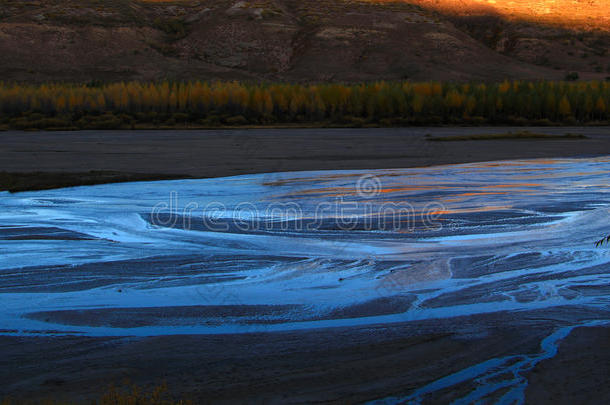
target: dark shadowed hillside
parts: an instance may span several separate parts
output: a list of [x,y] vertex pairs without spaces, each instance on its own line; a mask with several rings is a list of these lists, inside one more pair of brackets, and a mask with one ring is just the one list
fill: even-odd
[[[421,4],[332,0],[268,0],[262,1],[210,0],[167,2],[148,2],[125,0],[44,0],[34,1],[0,0],[0,70],[3,80],[68,80],[73,81],[175,78],[220,79],[254,79],[312,81],[356,81],[377,79],[452,80],[519,78],[563,79],[567,72],[578,72],[581,78],[604,78],[610,75],[610,36],[605,28],[606,20],[595,15],[581,24],[577,21],[567,26],[529,19],[519,14],[502,13],[493,8],[473,8],[471,12],[456,13],[442,7],[426,8],[439,2],[413,1]],[[583,2],[578,10],[599,14],[599,5],[594,2]],[[467,2],[461,1],[459,10],[469,10]]]

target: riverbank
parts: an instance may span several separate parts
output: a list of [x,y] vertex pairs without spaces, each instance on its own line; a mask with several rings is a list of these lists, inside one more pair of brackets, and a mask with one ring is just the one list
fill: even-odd
[[[518,159],[596,156],[610,154],[610,127],[482,127],[470,128],[460,127],[430,128],[413,128],[343,129],[264,129],[230,130],[156,131],[0,132],[0,141],[3,151],[0,157],[0,190],[18,191],[135,180],[156,180],[191,177],[196,178],[221,177],[248,174],[294,171],[404,168],[458,163]],[[435,142],[429,140],[438,137],[461,137],[477,134],[493,134],[524,131],[561,136],[567,133],[586,136],[588,139],[566,138],[464,140],[452,142]]]
[[[16,398],[40,399],[49,398],[89,402],[107,389],[110,383],[121,386],[127,380],[149,390],[165,381],[172,397],[190,399],[197,403],[235,403],[256,399],[261,403],[355,403],[393,396],[401,397],[440,378],[497,357],[525,354],[534,356],[540,352],[540,341],[566,322],[600,314],[558,309],[511,313],[509,312],[378,326],[290,332],[205,336],[190,335],[137,338],[93,338],[73,336],[50,337],[0,336],[0,376],[3,382],[0,394]],[[585,399],[604,404],[610,397],[605,379],[610,361],[606,345],[609,328],[579,328],[562,342],[556,358],[540,362],[532,371],[523,373],[529,380],[525,403],[548,404],[579,403]],[[423,403],[449,403],[475,388],[473,381],[469,380],[423,397]],[[557,377],[566,382],[557,387]],[[556,393],[561,389],[562,396],[544,394]],[[567,368],[565,358],[573,359]]]

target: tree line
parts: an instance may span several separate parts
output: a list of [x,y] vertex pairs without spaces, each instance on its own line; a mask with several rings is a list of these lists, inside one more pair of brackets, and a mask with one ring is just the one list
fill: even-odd
[[367,126],[520,124],[525,125],[607,123],[610,119],[610,81],[555,82],[551,81],[508,81],[497,83],[384,82],[349,84],[310,84],[219,82],[192,81],[188,82],[135,82],[75,84],[53,83],[39,85],[10,83],[0,83],[0,127],[26,129],[32,128],[69,129],[144,127],[197,127],[292,124]]

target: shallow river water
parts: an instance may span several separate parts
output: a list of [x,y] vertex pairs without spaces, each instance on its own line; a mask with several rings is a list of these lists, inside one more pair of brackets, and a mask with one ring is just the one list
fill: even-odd
[[3,303],[0,326],[5,333],[78,332],[93,335],[152,335],[157,334],[246,332],[379,323],[566,305],[607,306],[610,289],[610,250],[593,246],[595,241],[609,232],[610,158],[494,162],[395,170],[284,173],[213,179],[129,183],[3,195],[0,201],[0,298]]

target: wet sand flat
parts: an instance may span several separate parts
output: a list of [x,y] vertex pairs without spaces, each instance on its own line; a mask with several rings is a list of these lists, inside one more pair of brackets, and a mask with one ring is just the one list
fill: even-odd
[[610,403],[610,391],[608,387],[608,377],[610,373],[610,328],[604,327],[577,328],[562,342],[558,354],[553,358],[541,363],[528,374],[529,385],[526,391],[526,396],[531,404],[552,402],[559,404],[583,404]]
[[552,327],[552,323],[537,323],[536,329],[502,325],[513,315],[475,317],[457,322],[430,321],[411,324],[353,329],[265,334],[206,336],[165,336],[136,339],[130,338],[41,337],[0,337],[2,394],[44,397],[49,394],[54,396],[63,394],[82,399],[104,388],[109,381],[121,382],[124,377],[144,385],[166,380],[172,391],[199,400],[243,401],[247,398],[256,398],[263,402],[337,402],[370,400],[382,397],[389,392],[405,392],[451,372],[498,354],[518,353],[526,347],[535,353],[539,341]]
[[[120,384],[126,379],[147,388],[165,381],[175,396],[194,399],[196,403],[231,403],[249,401],[255,397],[259,403],[358,403],[385,397],[389,394],[400,395],[493,357],[540,352],[539,342],[562,323],[597,315],[584,310],[531,311],[520,313],[502,313],[369,327],[259,334],[203,336],[164,336],[141,338],[101,338],[70,336],[51,337],[0,336],[0,377],[3,381],[0,394],[16,397],[43,398],[48,396],[86,401],[105,389],[110,381]],[[557,358],[540,363],[529,375],[526,403],[571,403],[567,399],[593,398],[592,403],[601,403],[610,396],[603,372],[607,370],[608,358],[605,341],[610,328],[581,328],[568,337]],[[423,403],[448,403],[474,388],[470,380],[423,397]],[[563,397],[545,395],[559,388]],[[582,382],[594,392],[582,393]],[[563,378],[561,388],[557,386],[556,376]],[[599,378],[590,381],[590,374],[594,374]],[[564,368],[566,357],[572,361]]]

